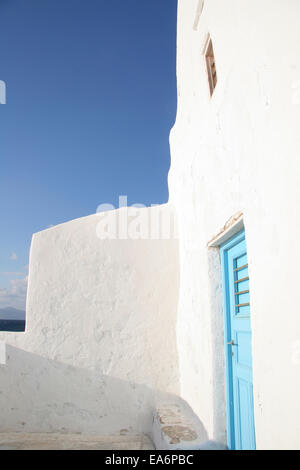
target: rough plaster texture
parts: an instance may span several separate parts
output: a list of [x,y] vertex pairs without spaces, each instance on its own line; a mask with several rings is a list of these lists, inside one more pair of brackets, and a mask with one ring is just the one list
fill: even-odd
[[6,346],[5,342],[0,341],[0,366],[6,364]]
[[[210,437],[225,441],[224,357],[223,346],[220,264],[217,248],[208,248],[207,244],[234,214],[243,211],[249,262],[253,340],[253,372],[257,449],[275,449],[300,448],[300,362],[294,352],[300,338],[300,318],[297,304],[300,227],[299,216],[300,186],[300,132],[300,64],[299,55],[300,33],[299,25],[300,5],[299,1],[263,0],[206,0],[195,31],[193,27],[197,13],[198,0],[179,0],[178,21],[178,111],[176,123],[171,133],[172,162],[169,176],[170,200],[177,208],[180,243],[180,284],[178,322],[178,347],[182,396],[194,409],[204,424]],[[210,99],[203,49],[209,32],[213,41],[218,79],[214,95]]]
[[[176,338],[176,323],[178,284],[178,248],[176,239],[154,240],[100,240],[97,236],[97,229],[101,214],[96,214],[34,234],[30,256],[26,333],[0,333],[0,340],[5,340],[7,364],[0,367],[0,432],[18,431],[29,432],[74,432],[108,434],[121,432],[147,432],[151,430],[152,416],[156,398],[179,392]],[[159,211],[168,214],[169,205],[140,210],[147,214]]]

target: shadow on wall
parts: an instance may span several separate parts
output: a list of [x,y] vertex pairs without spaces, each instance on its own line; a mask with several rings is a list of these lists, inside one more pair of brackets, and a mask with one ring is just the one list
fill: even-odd
[[208,266],[209,274],[211,322],[212,356],[213,386],[213,438],[220,442],[226,442],[226,422],[225,375],[224,342],[223,312],[222,301],[222,284],[219,248],[210,248],[208,251]]
[[60,432],[108,434],[118,432],[151,432],[152,414],[157,402],[173,400],[173,395],[154,390],[147,386],[129,382],[101,374],[97,371],[83,369],[56,362],[11,346],[7,344],[7,364],[0,367],[0,405],[1,411],[0,432]]

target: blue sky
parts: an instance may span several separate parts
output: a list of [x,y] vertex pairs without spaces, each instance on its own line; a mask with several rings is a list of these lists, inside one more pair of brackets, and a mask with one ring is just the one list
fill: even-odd
[[0,258],[0,308],[9,305],[20,308],[25,297],[26,274],[31,237],[33,233],[68,220],[94,213],[100,203],[118,204],[118,195],[128,195],[128,203],[158,204],[168,201],[167,176],[170,164],[169,133],[175,119],[176,109],[176,0],[0,0],[0,80],[5,81],[7,89],[6,105],[0,105],[0,193],[1,215]]

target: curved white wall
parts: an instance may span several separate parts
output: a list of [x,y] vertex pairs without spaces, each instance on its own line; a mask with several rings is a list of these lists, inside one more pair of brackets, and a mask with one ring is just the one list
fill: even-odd
[[[100,240],[97,235],[101,213],[60,225],[34,235],[31,248],[27,305],[27,324],[25,334],[1,333],[0,338],[7,343],[7,364],[0,367],[0,406],[1,410],[0,431],[62,431],[107,434],[126,429],[130,431],[149,431],[151,427],[151,415],[155,406],[155,400],[179,391],[176,339],[176,321],[179,274],[176,239],[144,240]],[[159,214],[168,218],[171,208],[166,206],[139,210],[143,216]],[[114,214],[122,212],[126,219],[126,209],[121,209]]]
[[[171,134],[172,164],[169,177],[170,199],[177,209],[179,227],[181,275],[178,321],[178,343],[182,395],[195,409],[210,434],[225,439],[224,375],[220,267],[217,248],[208,249],[207,244],[233,215],[243,211],[249,259],[253,340],[253,370],[257,448],[300,448],[300,364],[299,357],[300,319],[298,305],[298,279],[300,227],[299,218],[300,190],[300,62],[299,55],[300,33],[299,25],[300,5],[298,1],[264,0],[206,0],[195,32],[194,27],[198,0],[179,0],[178,35],[178,112],[176,124]],[[214,96],[210,99],[203,50],[209,32],[213,41],[218,79]]]

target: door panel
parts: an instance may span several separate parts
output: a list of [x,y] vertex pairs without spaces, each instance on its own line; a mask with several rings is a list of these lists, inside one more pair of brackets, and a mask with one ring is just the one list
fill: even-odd
[[247,253],[244,231],[242,232],[221,247],[221,256],[223,276],[223,287],[225,334],[227,409],[228,444],[231,449],[255,449],[255,437],[253,403],[252,354],[251,347],[252,341],[250,315],[250,290]]

